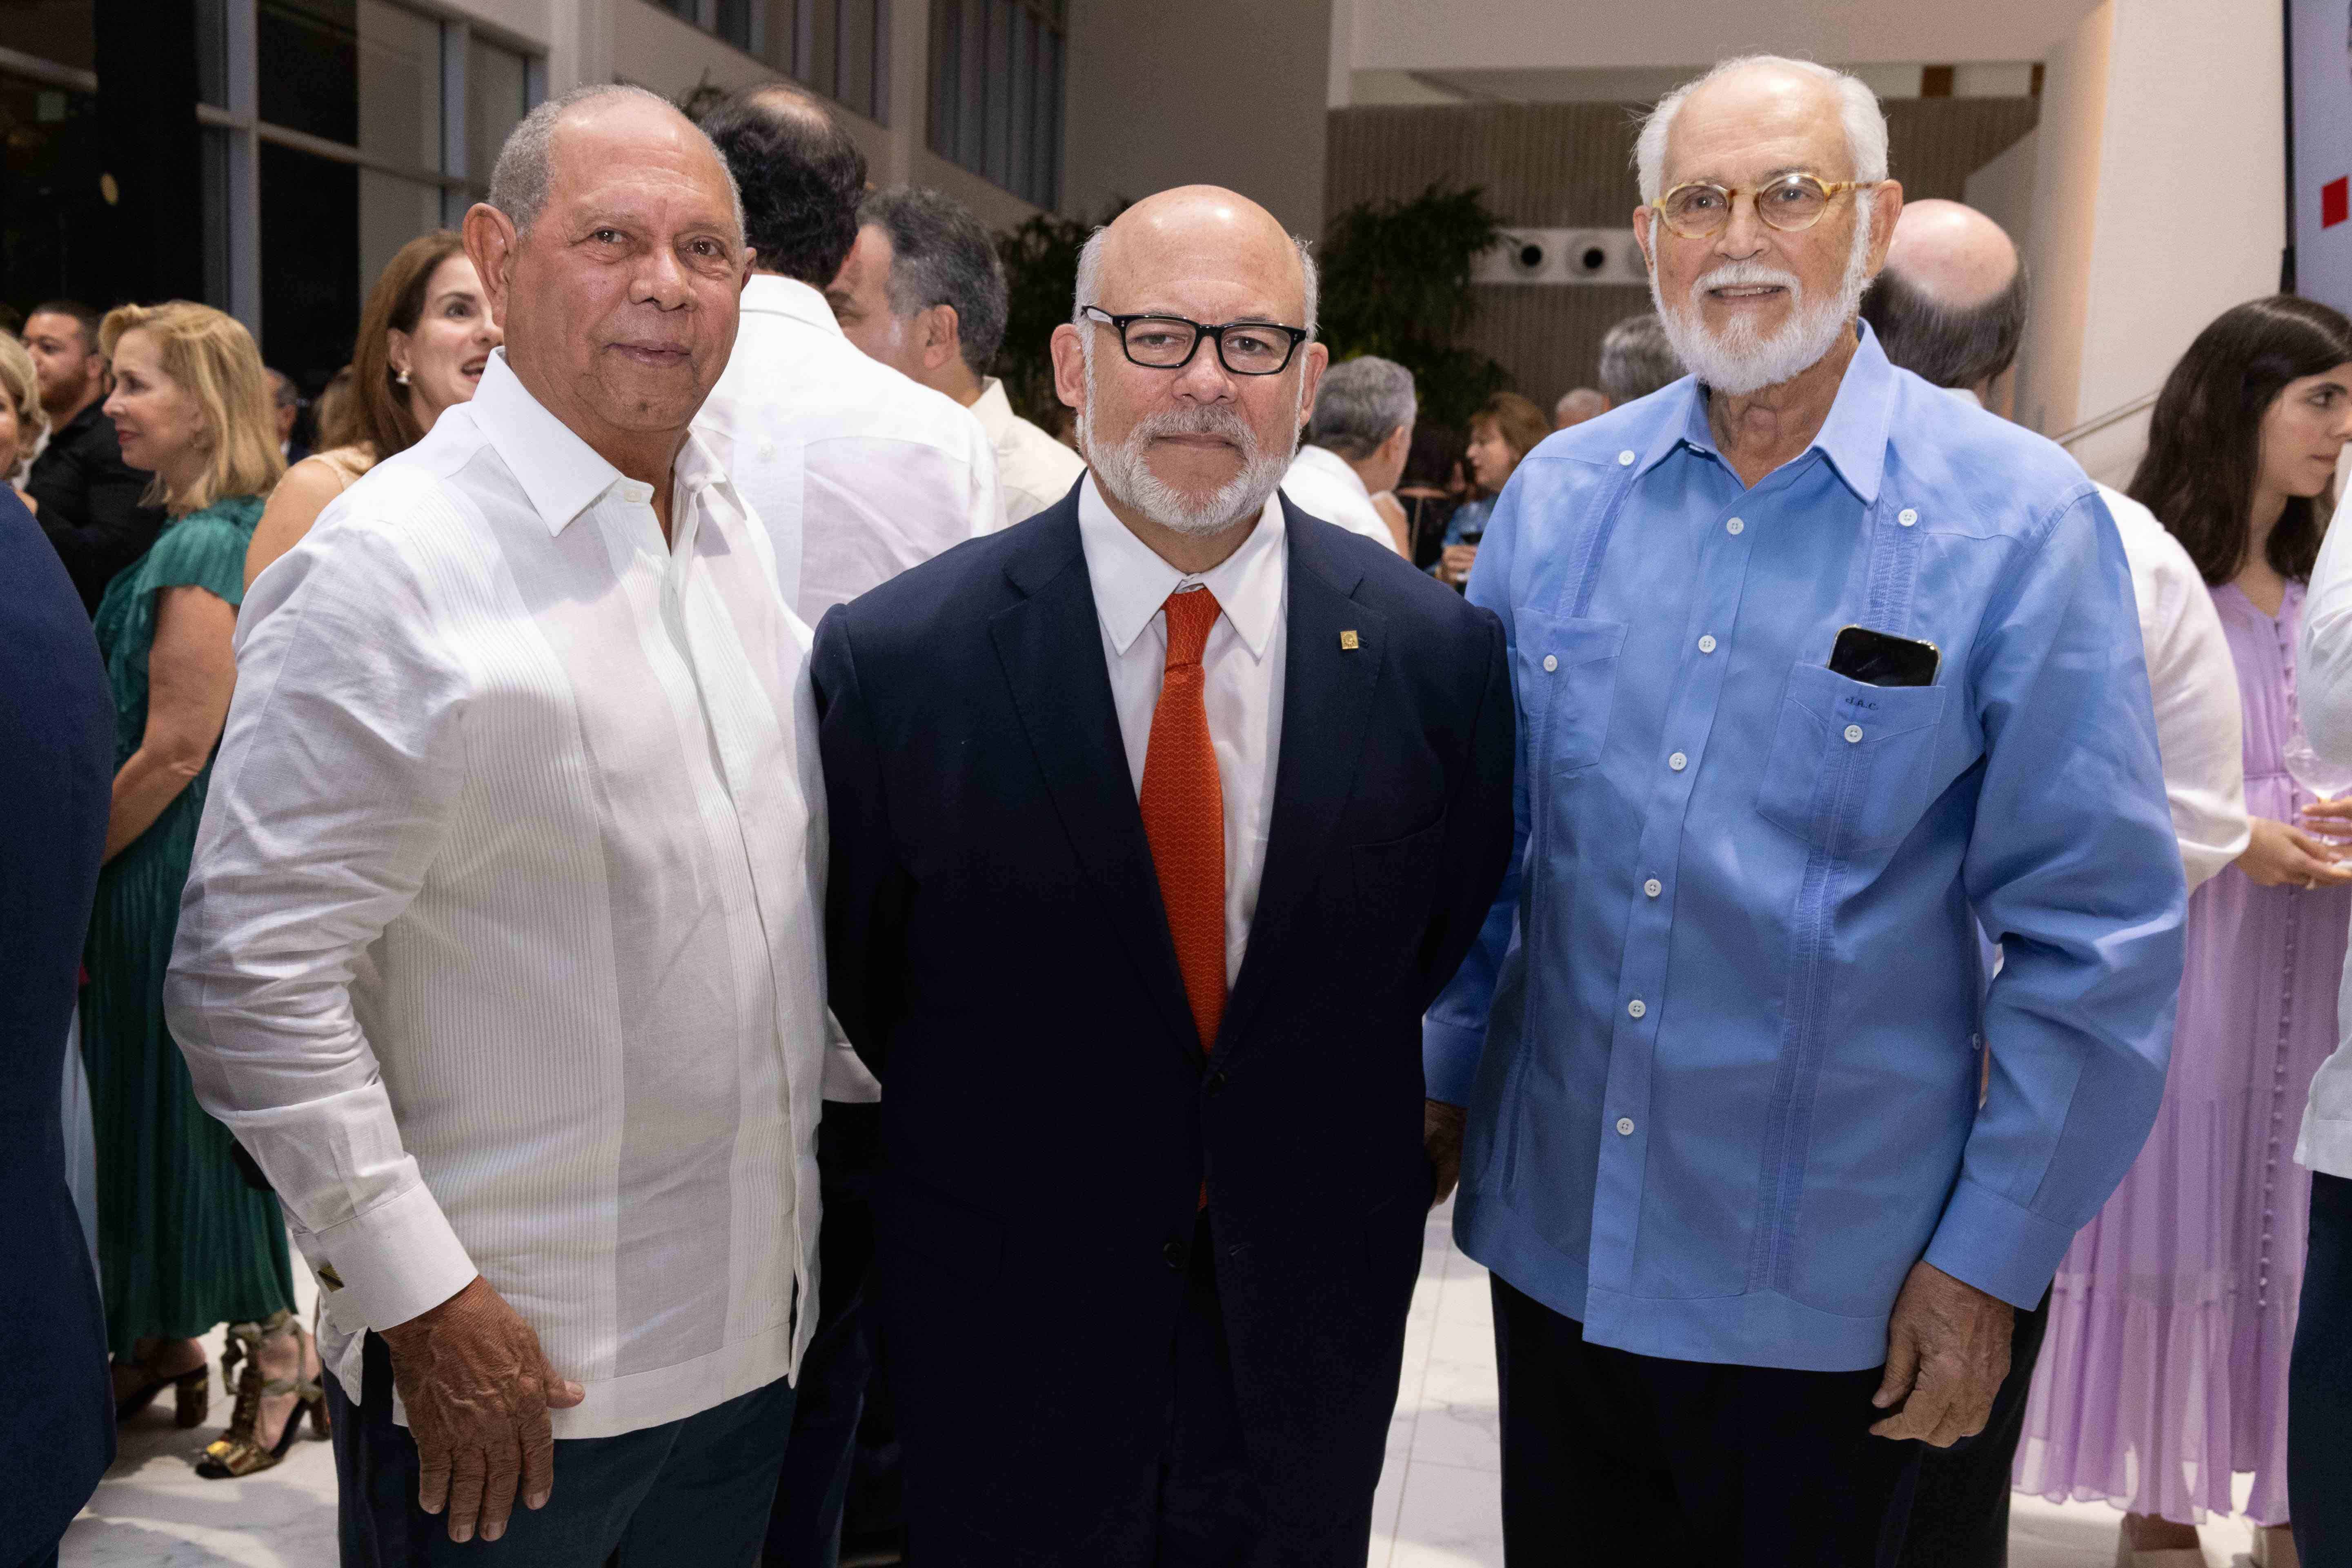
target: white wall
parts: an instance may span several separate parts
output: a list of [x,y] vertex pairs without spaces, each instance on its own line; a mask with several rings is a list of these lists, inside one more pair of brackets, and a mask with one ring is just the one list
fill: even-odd
[[[1347,50],[1351,69],[1551,69],[1695,65],[1740,53],[1762,50],[1848,62],[1958,62],[2036,60],[2067,35],[2095,0],[1971,0],[1962,5],[1908,0],[1675,0],[1669,4],[1591,0],[1350,0]],[[2236,13],[2251,0],[2202,0],[2215,13]],[[1286,0],[1268,0],[1267,10],[1282,8]]]
[[[2018,418],[2054,437],[2103,418],[2153,395],[2197,331],[2227,307],[2275,290],[2284,235],[2284,101],[2281,19],[2276,8],[2189,0],[2105,0],[2047,60],[2029,253],[2039,291],[2022,359]],[[2144,410],[2073,442],[2076,457],[2099,479],[2126,479],[2146,438]],[[2183,194],[2196,195],[2195,217],[2181,214]]]

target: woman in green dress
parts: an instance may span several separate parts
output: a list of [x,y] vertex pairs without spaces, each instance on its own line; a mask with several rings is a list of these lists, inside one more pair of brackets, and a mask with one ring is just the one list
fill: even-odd
[[[233,1345],[257,1343],[283,1384],[315,1382],[315,1354],[289,1329],[294,1298],[287,1238],[278,1201],[242,1178],[229,1132],[197,1106],[181,1052],[167,1032],[161,997],[214,755],[236,680],[232,643],[246,552],[266,495],[283,472],[262,364],[251,338],[235,320],[205,306],[180,301],[110,311],[99,334],[117,383],[106,404],[128,465],[154,474],[149,502],[163,504],[171,519],[151,549],[111,581],[94,621],[117,709],[117,766],[101,877],[86,952],[83,1033],[99,1145],[100,1253],[119,1418],[172,1387],[181,1426],[201,1424],[208,1405],[209,1368],[198,1338],[223,1321],[251,1326]],[[251,1425],[265,1378],[257,1354],[228,1442]]]

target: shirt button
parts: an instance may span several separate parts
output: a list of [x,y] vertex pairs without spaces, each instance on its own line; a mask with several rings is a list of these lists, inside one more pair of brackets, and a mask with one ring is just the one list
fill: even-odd
[[1635,453],[1630,449],[1621,450],[1618,456],[1619,466],[1632,466],[1635,460]]
[[1628,1014],[1633,1017],[1638,1019],[1645,1016],[1646,1005],[1642,999],[1636,998],[1628,1003]]
[[1717,647],[1717,639],[1711,635],[1704,635],[1699,640],[1697,645],[1702,654],[1712,654]]
[[1643,889],[1646,896],[1654,900],[1662,894],[1662,882],[1659,879],[1650,878],[1643,884]]
[[1547,673],[1556,671],[1559,662],[1556,656],[1548,655],[1544,658],[1542,667]]
[[1740,534],[1744,529],[1744,521],[1738,517],[1732,517],[1727,523],[1727,531],[1734,536]]
[[1858,742],[1864,738],[1864,731],[1859,725],[1849,724],[1844,730],[1843,737],[1850,744]]
[[1635,1124],[1631,1118],[1620,1118],[1616,1123],[1616,1130],[1621,1136],[1630,1136],[1634,1131]]
[[1687,765],[1687,759],[1685,753],[1679,751],[1671,754],[1668,760],[1669,768],[1677,772],[1683,771]]
[[1900,525],[1906,528],[1915,526],[1918,519],[1918,514],[1915,509],[1905,508],[1899,512],[1897,520]]

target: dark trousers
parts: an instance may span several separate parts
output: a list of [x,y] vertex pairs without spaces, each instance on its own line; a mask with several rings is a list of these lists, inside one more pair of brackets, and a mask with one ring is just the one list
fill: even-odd
[[2049,1321],[2050,1298],[2047,1291],[2036,1310],[2017,1313],[2012,1334],[2011,1365],[1982,1432],[1947,1449],[1925,1448],[1899,1568],[2006,1568],[2011,1512],[2011,1468],[2022,1436],[2027,1400]]
[[2289,1373],[2289,1485],[2292,1522],[2300,1557],[2306,1568],[2346,1568],[2352,1563],[2352,1180],[2314,1172],[2307,1258]]
[[865,1309],[874,1250],[872,1182],[879,1153],[880,1105],[826,1101],[817,1135],[821,1198],[819,1320],[799,1369],[791,1435],[768,1523],[761,1562],[768,1568],[833,1568],[838,1563],[843,1520],[859,1424],[873,1363],[870,1313]]
[[1824,1373],[1673,1361],[1586,1343],[1580,1324],[1493,1278],[1501,1413],[1505,1560],[1516,1568],[1547,1568],[1561,1563],[1637,1563],[1660,1568],[1874,1568],[1895,1559],[1922,1444],[1872,1437],[1866,1429],[1884,1415],[1870,1405],[1882,1372]]
[[755,1561],[792,1420],[793,1391],[784,1379],[683,1420],[609,1437],[556,1441],[552,1498],[535,1512],[516,1502],[506,1534],[497,1542],[452,1542],[444,1516],[426,1515],[416,1503],[420,1458],[408,1429],[394,1422],[390,1357],[380,1338],[369,1333],[363,1344],[364,1404],[353,1405],[332,1375],[325,1379],[337,1472],[341,1568],[750,1568]]
[[[923,1568],[1360,1568],[1368,1554],[1371,1501],[1369,1489],[1354,1515],[1329,1527],[1307,1528],[1270,1511],[1283,1508],[1280,1476],[1259,1477],[1248,1464],[1216,1279],[1210,1219],[1205,1212],[1198,1219],[1185,1269],[1185,1296],[1173,1339],[1164,1435],[1157,1458],[1137,1471],[1109,1509],[1091,1510],[1105,1521],[1082,1541],[1056,1532],[1056,1521],[1044,1517],[1019,1542],[989,1538],[973,1530],[954,1507],[932,1502],[924,1484],[930,1466],[950,1472],[960,1456],[910,1449],[908,1487],[908,1561]],[[1087,1434],[1074,1431],[1069,1441],[1082,1444]]]

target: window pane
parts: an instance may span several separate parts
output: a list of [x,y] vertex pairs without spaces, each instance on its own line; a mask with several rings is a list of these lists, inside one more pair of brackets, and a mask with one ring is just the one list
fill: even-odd
[[442,167],[440,29],[438,22],[378,0],[361,0],[359,14],[360,81],[360,148],[388,162],[422,172],[438,172]]
[[723,40],[749,52],[752,45],[752,25],[756,0],[717,0],[715,31]]
[[0,46],[60,65],[81,69],[94,69],[93,0],[6,0],[0,4]]
[[227,72],[226,0],[198,0],[196,10],[196,45],[199,100],[224,109],[228,107]]
[[257,9],[257,86],[259,116],[263,121],[346,144],[356,144],[359,132],[357,0],[261,0]]
[[102,266],[101,237],[112,230],[100,192],[102,155],[96,97],[0,76],[0,288],[18,312],[56,295],[96,294],[112,268]]
[[1057,33],[1048,37],[1045,52],[1045,78],[1042,87],[1050,107],[1042,150],[1046,173],[1036,204],[1051,210],[1059,206],[1064,128],[1064,70],[1065,48],[1063,37]]
[[360,169],[264,142],[259,148],[263,352],[266,362],[288,374],[308,396],[315,396],[336,370],[348,361],[361,308],[360,268]]
[[360,222],[357,279],[362,299],[396,252],[410,240],[440,226],[440,191],[436,186],[363,169],[359,174]]
[[953,161],[971,171],[984,168],[985,142],[984,106],[985,89],[986,0],[963,0],[961,9],[959,84],[960,100],[956,117],[957,139]]
[[875,0],[839,0],[839,64],[835,97],[846,107],[871,119],[874,113],[873,95],[875,37]]
[[1037,26],[1034,16],[1017,6],[1013,13],[1010,40],[1010,68],[1006,79],[1008,119],[1006,172],[1003,183],[1007,189],[1026,198],[1030,190],[1028,150],[1033,131],[1031,121],[1034,100],[1034,53]]
[[469,38],[466,77],[468,139],[467,177],[478,184],[486,184],[507,135],[528,110],[528,61],[521,56],[473,37]]
[[960,29],[960,5],[957,0],[933,0],[929,55],[930,77],[929,116],[927,142],[933,152],[952,160],[956,145],[956,116],[959,105],[960,55],[956,44]]

